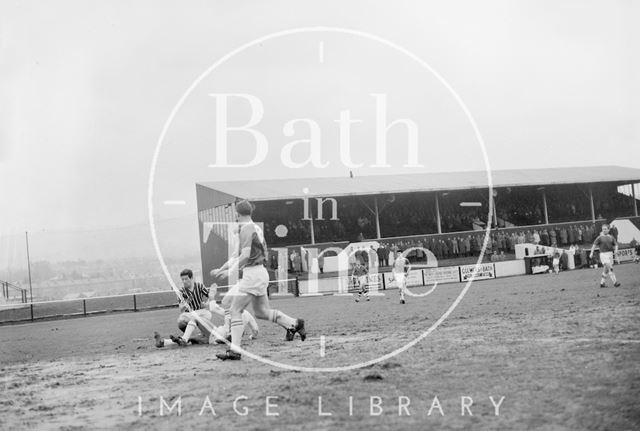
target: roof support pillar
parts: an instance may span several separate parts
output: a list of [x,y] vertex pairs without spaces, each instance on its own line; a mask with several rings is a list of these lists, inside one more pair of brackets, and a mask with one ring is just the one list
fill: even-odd
[[441,224],[441,218],[439,204],[439,195],[437,191],[435,194],[435,206],[437,225],[437,233],[440,234],[442,233]]
[[496,206],[496,202],[495,198],[497,194],[497,192],[494,188],[491,198],[493,203],[493,224],[494,228],[498,228],[497,210]]
[[315,244],[314,222],[314,217],[312,209],[311,211],[310,218],[309,223],[310,221],[310,228],[311,244]]
[[636,184],[631,184],[632,193],[633,203],[634,212],[634,216],[638,217],[638,210],[637,199],[635,190]]
[[589,195],[590,203],[591,215],[592,223],[595,223],[596,218],[595,217],[595,210],[593,194],[592,190],[592,186],[590,184],[589,189]]
[[544,212],[545,224],[549,224],[548,210],[546,196],[546,190],[544,189],[542,189],[543,206]]
[[376,222],[376,231],[377,239],[381,239],[382,238],[381,234],[379,216],[379,211],[377,197],[374,197],[375,220]]

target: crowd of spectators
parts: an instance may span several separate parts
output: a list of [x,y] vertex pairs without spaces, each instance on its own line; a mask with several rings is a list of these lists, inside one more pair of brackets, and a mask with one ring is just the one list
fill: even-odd
[[[515,228],[502,230],[493,230],[487,243],[485,254],[491,258],[499,260],[501,255],[514,253],[516,244],[532,243],[548,247],[566,248],[572,245],[591,243],[599,233],[594,224],[576,224],[574,225],[544,226],[539,229],[519,229]],[[412,247],[422,247],[428,249],[439,259],[448,259],[461,257],[478,256],[482,249],[485,235],[483,231],[474,234],[452,235],[439,235],[393,240],[384,240],[379,243],[391,251],[397,251],[401,252]]]
[[[438,232],[435,194],[426,192],[397,195],[380,195],[375,198],[378,206],[380,230],[384,237],[398,237],[419,234],[434,234]],[[329,204],[325,204],[324,220],[313,219],[313,230],[315,243],[343,241],[353,242],[377,238],[377,233],[373,197],[336,198],[338,205],[338,220],[331,220]],[[303,212],[301,200],[282,203],[257,203],[256,219],[264,223],[267,243],[274,246],[301,244],[310,244],[312,240],[310,220],[295,217]],[[456,192],[443,194],[439,199],[441,231],[445,233],[482,231],[493,218],[488,215],[487,197],[481,192]],[[541,225],[546,221],[541,189],[525,189],[514,191],[507,188],[498,190],[495,196],[497,228],[506,228]],[[583,189],[576,186],[560,186],[546,188],[547,214],[551,223],[558,223],[591,219],[591,207]],[[628,197],[612,189],[604,187],[594,190],[594,209],[597,219],[609,218],[615,215],[623,215],[630,211],[631,203]],[[480,202],[480,207],[464,207],[459,204],[464,201]],[[276,235],[276,227],[283,225],[286,229],[286,235]],[[453,244],[449,244],[440,245],[445,255],[447,249],[453,254]],[[309,207],[314,207],[316,201],[310,200]],[[478,235],[468,234],[462,237],[474,237]],[[468,253],[474,252],[472,244]]]

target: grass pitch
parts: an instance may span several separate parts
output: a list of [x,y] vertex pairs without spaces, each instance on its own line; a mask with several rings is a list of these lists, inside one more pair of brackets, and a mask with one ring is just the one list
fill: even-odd
[[[329,429],[636,429],[640,428],[640,293],[640,265],[628,264],[615,267],[623,287],[599,289],[600,270],[591,269],[475,282],[454,312],[429,336],[410,349],[380,363],[350,371],[315,373],[290,371],[250,359],[222,362],[214,358],[225,346],[200,346],[160,349],[153,346],[154,329],[165,335],[176,332],[177,309],[117,314],[0,327],[0,371],[2,387],[0,425],[3,429],[97,429],[117,428],[156,429],[197,428],[274,430]],[[464,284],[439,286],[425,298],[408,297],[407,305],[400,305],[397,290],[387,290],[384,296],[358,303],[347,297],[292,298],[272,301],[272,306],[294,316],[305,317],[309,337],[306,341],[284,342],[284,329],[262,320],[260,337],[243,345],[247,350],[273,361],[304,367],[342,367],[372,360],[404,346],[431,326],[455,300]],[[429,287],[411,289],[416,293],[425,293]],[[497,416],[495,406],[502,399]]]

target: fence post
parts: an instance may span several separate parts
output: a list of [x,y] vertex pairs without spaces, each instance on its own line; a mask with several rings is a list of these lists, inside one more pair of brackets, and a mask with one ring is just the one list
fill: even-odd
[[294,294],[297,298],[298,297],[300,293],[299,292],[299,281],[298,276],[296,276],[295,281],[295,289]]
[[380,275],[382,279],[383,290],[386,290],[386,280],[385,273],[380,273]]
[[139,311],[137,309],[137,303],[136,294],[134,294],[133,297],[134,312],[135,312]]
[[33,303],[34,302],[31,302],[30,305],[30,311],[31,317],[31,321],[34,321]]
[[87,313],[86,312],[86,299],[83,299],[83,314],[86,318]]

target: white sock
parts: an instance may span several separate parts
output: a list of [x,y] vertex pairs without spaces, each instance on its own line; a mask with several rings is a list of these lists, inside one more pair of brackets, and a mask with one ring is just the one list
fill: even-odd
[[229,333],[231,332],[231,314],[230,309],[225,309],[224,312],[224,325]]
[[292,329],[296,324],[296,320],[277,310],[271,310],[269,314],[270,316],[269,320],[281,326],[286,329]]
[[244,325],[243,327],[242,319],[233,319],[232,317],[231,324],[231,334],[232,340],[230,348],[233,352],[238,352],[238,347],[240,347],[242,339],[242,335],[244,330]]
[[194,320],[188,322],[187,328],[186,328],[182,337],[185,341],[189,341],[190,338],[193,333],[197,327],[197,326]]
[[242,314],[243,324],[246,331],[247,326],[254,334],[259,332],[259,328],[257,322],[252,314],[245,310]]

